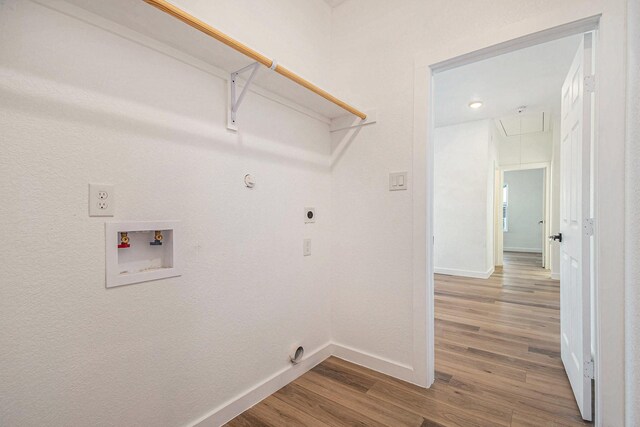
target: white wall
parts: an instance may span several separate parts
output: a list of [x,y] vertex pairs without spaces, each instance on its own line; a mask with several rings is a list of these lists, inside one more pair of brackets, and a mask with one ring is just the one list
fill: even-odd
[[437,272],[457,275],[486,276],[492,266],[493,254],[493,169],[495,157],[490,132],[491,121],[483,120],[436,128],[434,151],[434,264]]
[[[550,162],[552,157],[553,144],[551,131],[547,131],[522,135],[522,136],[515,136],[505,137],[499,134],[499,161],[502,166],[535,163],[541,163]],[[561,88],[557,88],[559,94]]]
[[[356,104],[378,108],[379,123],[362,131],[357,139],[352,141],[333,170],[334,234],[350,244],[334,246],[334,289],[338,296],[333,306],[335,335],[354,338],[353,345],[381,359],[414,368],[418,379],[424,368],[419,331],[421,327],[423,302],[419,282],[426,267],[421,248],[413,243],[422,239],[413,232],[423,225],[427,196],[420,193],[395,195],[386,192],[388,171],[403,170],[421,174],[424,159],[413,157],[414,150],[421,155],[429,150],[423,147],[426,124],[413,114],[421,104],[426,111],[431,108],[423,97],[415,98],[415,85],[424,69],[416,67],[416,61],[428,60],[427,65],[587,16],[603,13],[603,24],[600,71],[609,78],[598,81],[605,94],[598,105],[607,117],[625,111],[619,100],[623,99],[624,41],[622,36],[625,0],[564,1],[510,1],[474,2],[460,1],[421,2],[410,0],[396,0],[391,8],[385,0],[350,0],[333,11],[333,63],[336,75],[336,89],[351,96]],[[622,341],[620,292],[603,292],[599,294],[602,306],[610,309],[602,315],[603,325],[608,326],[606,340],[615,344],[601,355],[603,363],[597,367],[600,375],[615,379],[608,388],[597,391],[602,403],[612,410],[598,413],[610,425],[621,425],[620,375],[622,368],[618,349]],[[601,227],[604,242],[612,245],[605,255],[609,261],[597,274],[602,278],[609,276],[613,287],[620,291],[622,276],[620,269],[621,241],[606,236],[621,236],[623,214],[600,210],[599,214],[606,220]],[[607,167],[623,160],[621,145],[623,131],[606,120],[598,123],[613,142],[599,155],[598,166],[607,172],[598,185],[600,190],[611,184],[621,185],[619,172]],[[606,193],[603,200],[622,205],[620,192]],[[429,83],[426,79],[420,88],[428,94]],[[409,184],[420,189],[425,185],[414,180]],[[426,260],[431,256],[431,246],[426,244]],[[375,337],[366,332],[376,329]]]
[[[204,71],[92,25],[28,1],[0,1],[0,217],[0,259],[0,425],[139,425],[172,426],[187,424],[288,367],[290,344],[301,342],[310,354],[330,342],[330,219],[331,215],[330,140],[327,125],[249,92],[243,106],[242,127],[237,135],[226,130],[226,82]],[[116,184],[116,220],[170,219],[183,221],[183,277],[105,290],[104,219],[87,217],[88,182]],[[266,50],[279,50],[280,60],[306,58],[307,40],[313,45],[326,43],[330,13],[323,1],[269,3],[273,16],[281,14],[291,32],[286,38],[263,37],[264,7],[241,7],[243,29]],[[319,217],[314,225],[303,224],[303,207],[315,206]],[[243,187],[243,174],[252,172],[258,181],[253,191]],[[313,256],[302,257],[302,238],[312,237]],[[308,72],[321,76],[329,69],[320,60]],[[229,11],[227,25],[235,30],[237,16]],[[303,22],[291,17],[295,15],[314,17]],[[292,34],[303,35],[304,40],[292,42]]]
[[503,234],[504,243],[503,247],[505,251],[530,252],[542,253],[542,225],[537,223],[544,218],[544,169],[531,169],[528,170],[504,171],[504,182],[508,187],[508,231]]
[[[414,128],[413,108],[414,92],[414,62],[416,54],[437,45],[458,46],[473,46],[473,41],[493,33],[495,28],[512,24],[536,16],[548,22],[549,15],[564,13],[553,0],[537,2],[469,2],[461,1],[437,3],[396,0],[392,6],[384,0],[349,0],[333,11],[333,43],[332,62],[335,73],[335,89],[365,108],[377,108],[379,121],[375,126],[365,127],[351,143],[333,168],[334,236],[340,236],[340,242],[334,239],[333,281],[335,292],[333,333],[338,342],[344,340],[354,347],[382,359],[412,368],[422,362],[413,360],[414,338],[412,331],[414,319],[413,278],[413,240],[414,204],[410,191],[391,193],[387,190],[388,173],[392,171],[411,170],[414,160],[412,156]],[[375,337],[369,337],[365,332],[373,329],[377,332]],[[580,2],[573,1],[562,6],[568,8]],[[338,141],[344,135],[333,135]]]
[[625,331],[627,343],[626,354],[627,391],[626,400],[626,426],[640,425],[640,362],[640,222],[637,217],[640,210],[640,158],[640,95],[640,0],[628,0],[628,41],[627,108],[626,124],[627,128],[626,177],[626,198],[625,213],[627,229],[625,246],[626,250],[626,265],[625,274],[626,288],[625,292],[626,310],[626,326]]
[[272,0],[266,1],[244,0],[215,0],[214,2],[198,0],[173,0],[172,3],[207,23],[269,57],[326,90],[330,90],[332,77],[327,59],[331,53],[331,9],[324,0],[313,0],[301,2],[297,0]]
[[[327,189],[325,126],[282,108],[252,96],[244,106],[248,125],[237,139],[224,131],[223,83],[212,76],[84,24],[60,17],[35,20],[41,25],[15,29],[24,21],[5,11],[33,6],[28,2],[2,1],[0,36],[2,156],[0,162],[0,216],[7,219],[0,231],[3,243],[20,237],[16,245],[0,247],[0,320],[0,395],[3,421],[14,421],[28,410],[35,422],[87,424],[89,415],[109,423],[180,425],[234,396],[281,368],[286,362],[263,362],[302,331],[310,331],[311,348],[328,337],[328,326],[318,319],[329,310],[322,296],[333,293],[333,333],[354,339],[347,343],[374,358],[419,372],[424,359],[413,359],[415,314],[413,243],[414,205],[411,191],[388,193],[388,171],[412,170],[414,54],[441,45],[452,55],[467,52],[502,39],[603,12],[601,72],[610,78],[599,81],[604,117],[621,112],[617,100],[623,99],[624,41],[620,38],[626,0],[565,1],[419,2],[408,0],[351,0],[334,10],[331,23],[323,5],[312,21],[288,18],[288,11],[280,11],[288,28],[300,24],[299,34],[326,39],[320,28],[333,28],[330,58],[311,59],[292,39],[256,30],[265,12],[254,5],[215,24],[267,53],[294,50],[276,58],[319,83],[334,77],[334,89],[358,106],[379,108],[379,124],[364,128],[336,161]],[[86,184],[90,180],[118,183],[118,219],[176,218],[195,225],[185,229],[187,268],[182,278],[106,292],[103,287],[102,226],[100,220],[86,218]],[[289,257],[289,241],[299,255],[298,204],[329,210],[333,239],[325,237],[326,225],[317,223],[313,256],[303,262]],[[620,128],[603,119],[601,129],[608,129],[608,149],[599,153],[599,166],[606,174],[597,185],[604,200],[621,206],[621,195],[603,190],[625,186],[621,174],[603,166],[621,164]],[[622,304],[622,262],[603,265],[598,275],[609,279],[599,296],[603,307],[617,307],[603,314],[603,324],[617,326]],[[622,212],[602,210],[599,229],[609,257],[621,260]],[[243,193],[235,173],[250,169],[269,192]],[[619,378],[623,363],[603,363],[596,367],[601,378]],[[618,390],[611,387],[600,394],[609,407],[623,408]],[[221,198],[197,199],[184,192],[185,187],[208,194],[213,186]],[[624,328],[607,328],[605,339],[619,347]],[[262,223],[241,207],[249,203],[262,207]],[[616,411],[603,414],[608,425],[621,425]],[[327,272],[319,266],[324,256],[334,267],[327,282]],[[331,254],[317,244],[316,235],[331,242]],[[235,240],[248,224],[253,239]],[[174,203],[157,202],[158,186]],[[54,213],[44,219],[39,213],[44,205]],[[605,362],[617,361],[616,354],[602,354]],[[246,336],[241,333],[258,325],[258,333]],[[290,7],[305,8],[309,2],[294,2]],[[305,320],[297,326],[289,322],[292,317]],[[5,389],[19,390],[16,400]],[[263,27],[279,28],[265,19]],[[173,170],[169,176],[155,165]],[[65,189],[62,197],[49,189]],[[272,269],[286,261],[287,269]],[[206,2],[191,3],[192,10]],[[61,50],[58,42],[71,42]],[[636,213],[628,206],[627,218]]]

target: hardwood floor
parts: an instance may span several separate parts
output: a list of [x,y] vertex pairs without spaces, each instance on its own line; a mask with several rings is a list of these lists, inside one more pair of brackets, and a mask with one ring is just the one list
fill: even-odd
[[581,419],[560,359],[559,336],[559,282],[547,279],[548,273],[540,267],[540,255],[505,253],[505,266],[499,269],[487,280],[437,275],[435,288],[436,328],[436,381],[430,389],[424,389],[342,360],[332,357],[230,422],[227,426],[422,426],[564,426],[587,425]]

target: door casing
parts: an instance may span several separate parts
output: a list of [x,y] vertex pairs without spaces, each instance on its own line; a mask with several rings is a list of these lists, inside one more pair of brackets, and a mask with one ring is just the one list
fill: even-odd
[[[551,169],[551,164],[547,162],[543,162],[539,163],[528,163],[516,165],[505,165],[500,167],[500,189],[504,183],[504,173],[508,171],[540,169],[544,170],[543,184],[544,188],[543,201],[543,234],[540,236],[549,236],[551,233],[550,228],[551,206],[551,181],[550,177]],[[543,239],[543,267],[550,270],[551,263],[550,258],[550,243],[548,239]],[[500,232],[502,235],[502,228],[500,228]]]
[[[435,379],[433,247],[433,78],[434,73],[563,37],[594,31],[598,48],[596,62],[596,91],[594,133],[594,172],[593,189],[596,218],[594,246],[595,326],[596,330],[595,373],[596,378],[595,425],[624,425],[624,313],[621,309],[624,305],[624,211],[610,206],[624,206],[624,170],[617,165],[624,164],[625,142],[624,126],[618,126],[625,114],[624,48],[626,8],[623,2],[604,2],[596,4],[583,4],[561,10],[551,16],[534,16],[465,43],[440,44],[415,56],[414,73],[414,124],[412,169],[414,174],[413,199],[413,361],[414,383],[429,387]],[[607,149],[599,149],[599,134],[607,134]]]

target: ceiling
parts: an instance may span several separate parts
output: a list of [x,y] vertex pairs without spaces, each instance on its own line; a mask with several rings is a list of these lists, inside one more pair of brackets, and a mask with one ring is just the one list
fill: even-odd
[[497,119],[496,120],[496,124],[502,135],[507,137],[542,132],[549,130],[549,113],[542,111],[528,112],[526,110],[516,115],[511,115]]
[[[516,114],[516,109],[520,106],[527,106],[527,111],[557,111],[559,107],[561,88],[582,36],[577,35],[534,46],[442,72],[434,75],[435,117],[435,126],[442,126],[474,120],[497,118]],[[474,100],[480,100],[484,103],[482,107],[476,110],[469,108],[468,104]]]
[[332,7],[336,7],[348,0],[326,0],[324,1]]

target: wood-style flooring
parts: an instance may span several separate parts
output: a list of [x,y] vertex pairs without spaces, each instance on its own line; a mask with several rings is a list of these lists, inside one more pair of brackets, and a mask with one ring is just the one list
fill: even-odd
[[540,255],[505,253],[505,266],[498,269],[488,280],[437,275],[435,287],[436,334],[436,381],[430,389],[424,389],[342,360],[332,357],[228,423],[229,427],[246,426],[489,426],[565,426],[588,425],[582,421],[560,359],[559,332],[559,282],[548,279],[548,271],[541,269]]

